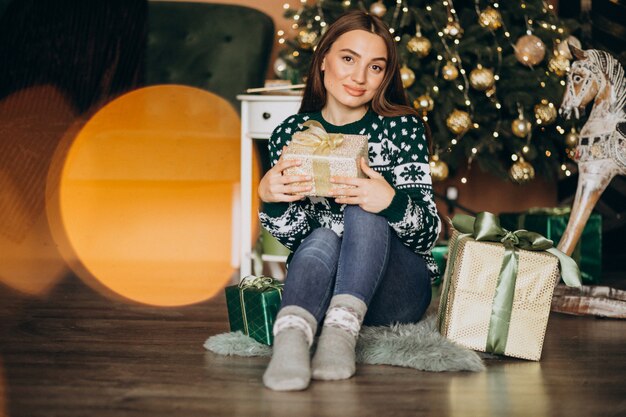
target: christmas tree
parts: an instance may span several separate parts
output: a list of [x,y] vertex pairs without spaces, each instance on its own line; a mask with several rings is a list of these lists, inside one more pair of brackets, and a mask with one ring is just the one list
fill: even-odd
[[346,10],[358,8],[381,17],[388,25],[395,38],[402,63],[401,75],[410,100],[428,123],[432,133],[432,150],[431,167],[434,180],[446,179],[450,170],[466,164],[470,167],[476,162],[485,171],[523,183],[532,180],[535,175],[550,179],[571,175],[576,166],[570,158],[577,139],[574,125],[559,118],[557,111],[564,93],[566,75],[571,57],[567,44],[581,45],[570,33],[576,28],[576,22],[559,20],[550,4],[540,0],[509,1],[501,3],[483,0],[465,1],[444,1],[399,0],[385,1],[321,0],[314,2],[302,0],[296,10],[285,3],[285,15],[293,20],[294,35],[290,39],[281,30],[279,42],[285,46],[274,66],[278,75],[295,83],[304,81],[315,46],[329,24]]

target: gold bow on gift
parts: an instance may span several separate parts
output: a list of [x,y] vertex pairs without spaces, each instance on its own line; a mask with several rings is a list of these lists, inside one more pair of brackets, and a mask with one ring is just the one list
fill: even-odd
[[[302,124],[309,129],[303,131],[297,132],[293,135],[292,142],[299,145],[314,148],[313,155],[318,156],[328,156],[331,151],[341,146],[345,137],[341,134],[329,134],[319,122],[314,120],[308,120]],[[328,195],[332,185],[330,182],[330,164],[328,160],[323,158],[313,158],[312,165],[313,175],[316,195]]]
[[308,147],[315,147],[314,154],[317,155],[328,155],[332,149],[333,150],[342,144],[344,138],[342,134],[328,134],[320,122],[313,120],[309,120],[303,123],[303,126],[308,127],[307,130],[296,132],[293,136],[293,142]]

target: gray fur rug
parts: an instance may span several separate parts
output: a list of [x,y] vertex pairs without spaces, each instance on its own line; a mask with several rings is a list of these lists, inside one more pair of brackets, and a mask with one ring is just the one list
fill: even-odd
[[[371,327],[363,326],[356,346],[357,362],[367,364],[380,364],[414,368],[419,370],[435,372],[452,371],[483,371],[485,367],[481,357],[475,352],[452,342],[441,336],[436,327],[436,319],[434,315],[414,324],[398,324],[390,326]],[[209,337],[203,345],[206,349],[220,355],[235,356],[271,356],[272,347],[260,343],[239,331],[220,334]]]

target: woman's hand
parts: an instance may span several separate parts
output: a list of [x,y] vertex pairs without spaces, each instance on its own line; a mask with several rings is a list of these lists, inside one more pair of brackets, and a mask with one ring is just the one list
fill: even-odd
[[[284,160],[281,153],[279,161],[264,175],[260,182],[258,189],[259,196],[263,202],[291,202],[301,200],[306,196],[298,195],[294,193],[310,191],[313,187],[310,185],[294,185],[294,183],[300,183],[312,181],[310,176],[294,176],[284,175],[284,171],[289,168],[301,165],[301,161],[292,159]],[[282,148],[284,153],[285,147]]]
[[385,180],[383,176],[371,168],[367,165],[364,158],[361,158],[361,170],[370,178],[360,178],[338,177],[331,178],[331,182],[335,184],[344,184],[354,186],[354,188],[334,188],[330,191],[332,195],[337,195],[335,201],[340,204],[349,204],[358,205],[364,210],[373,213],[378,213],[389,206],[395,195],[395,191],[391,185]]

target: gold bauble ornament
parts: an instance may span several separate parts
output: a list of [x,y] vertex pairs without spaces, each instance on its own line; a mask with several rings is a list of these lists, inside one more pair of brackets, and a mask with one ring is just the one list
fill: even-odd
[[458,77],[458,73],[459,73],[457,68],[455,64],[450,61],[448,61],[444,66],[442,69],[442,75],[444,79],[450,81],[454,80]]
[[536,36],[532,35],[524,35],[518,39],[515,45],[515,55],[518,61],[523,64],[529,66],[534,66],[541,62],[545,58],[546,47],[542,40]]
[[534,105],[534,113],[537,120],[537,124],[541,124],[544,125],[552,123],[556,120],[557,115],[557,111],[554,104],[545,99],[542,99],[540,104]]
[[460,110],[456,109],[446,118],[446,124],[450,131],[458,135],[462,135],[469,130],[472,124],[471,118],[467,112]]
[[308,28],[303,28],[298,32],[297,39],[299,44],[301,48],[306,49],[310,49],[314,46],[316,42],[318,37],[318,33]]
[[496,89],[495,82],[492,86],[485,91],[485,95],[489,98],[490,98],[495,95],[496,91]]
[[469,81],[471,86],[475,89],[479,91],[486,91],[494,85],[495,81],[494,75],[492,70],[487,68],[482,67],[480,64],[470,72]]
[[570,67],[570,61],[564,56],[557,52],[550,60],[548,64],[548,69],[553,72],[559,77],[565,75],[569,71]]
[[400,70],[400,74],[403,86],[406,88],[410,87],[414,82],[415,80],[415,74],[410,68],[405,65],[403,65]]
[[463,29],[457,21],[451,21],[453,22],[448,22],[448,24],[444,27],[443,32],[445,35],[451,38],[457,38],[461,37],[463,33]]
[[428,94],[424,94],[420,96],[413,102],[413,104],[414,108],[418,110],[423,114],[425,114],[430,111],[433,110],[434,106],[434,101]]
[[407,44],[407,49],[411,52],[415,54],[419,57],[422,58],[428,55],[431,49],[432,45],[429,39],[425,37],[420,35],[416,35],[416,36],[410,39]]
[[569,36],[569,37],[563,40],[557,44],[557,50],[559,54],[563,56],[570,61],[573,57],[569,48],[569,45],[573,46],[579,49],[582,48],[580,40],[573,36]]
[[493,7],[489,6],[482,11],[479,16],[479,24],[484,27],[494,30],[499,29],[502,25],[502,17],[499,11]]
[[514,135],[518,137],[523,138],[527,136],[531,132],[532,126],[531,122],[526,119],[522,117],[519,117],[513,121],[511,125],[511,129]]
[[535,176],[535,172],[533,166],[522,158],[518,159],[510,168],[509,172],[511,179],[515,182],[519,184],[523,184],[533,180]]
[[369,7],[369,12],[378,17],[382,17],[386,14],[387,9],[383,2],[382,1],[378,1],[376,2],[371,4],[370,9]]
[[432,181],[442,181],[446,179],[449,174],[449,170],[448,166],[445,162],[440,160],[438,154],[434,154],[430,159],[429,163]]
[[578,134],[574,128],[572,128],[570,132],[566,135],[565,136],[565,143],[567,148],[573,148],[577,146],[579,138]]

